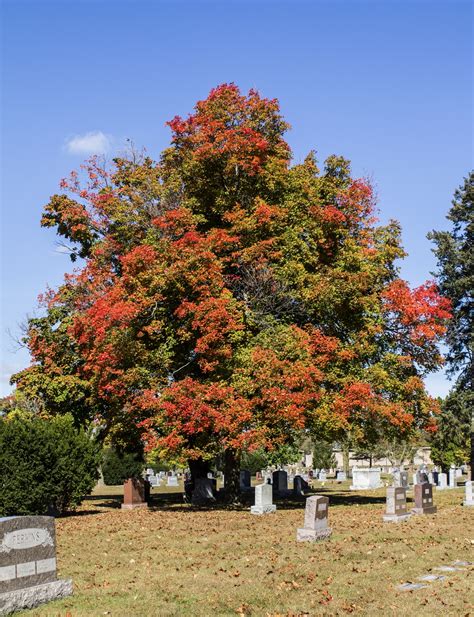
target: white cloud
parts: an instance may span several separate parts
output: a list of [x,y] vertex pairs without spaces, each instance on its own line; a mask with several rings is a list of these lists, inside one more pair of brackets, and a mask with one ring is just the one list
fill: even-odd
[[104,154],[108,152],[111,146],[111,139],[101,131],[93,131],[82,135],[77,135],[67,141],[66,146],[67,151],[71,154]]

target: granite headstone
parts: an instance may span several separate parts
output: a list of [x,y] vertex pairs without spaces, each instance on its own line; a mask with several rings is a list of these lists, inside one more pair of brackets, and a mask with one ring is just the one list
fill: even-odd
[[56,560],[55,518],[45,516],[19,516],[17,517],[0,518],[0,615],[6,615],[25,608],[32,608],[42,603],[72,595],[72,580],[57,580]]
[[300,475],[295,475],[293,482],[293,492],[296,497],[304,496],[304,493],[310,489],[308,482]]
[[473,492],[474,486],[474,481],[466,481],[465,488],[465,499],[463,503],[464,506],[474,506]]
[[140,508],[147,508],[150,497],[150,484],[148,481],[141,478],[130,478],[124,482],[124,500],[121,508],[125,510]]
[[432,514],[436,513],[437,509],[433,502],[432,489],[432,485],[428,483],[418,484],[414,486],[414,491],[415,507],[411,510],[415,514]]
[[328,512],[329,500],[327,496],[315,495],[306,499],[304,527],[297,529],[297,541],[308,541],[313,542],[329,538],[333,532],[328,526]]
[[250,510],[252,514],[260,515],[272,513],[276,511],[276,506],[272,502],[272,497],[273,493],[272,486],[266,483],[264,484],[260,484],[255,487],[255,505],[251,506]]
[[278,470],[272,473],[272,481],[273,491],[279,493],[277,492],[283,493],[288,490],[288,475],[286,471],[282,470]]
[[246,490],[250,489],[251,485],[251,476],[250,471],[246,469],[242,469],[241,471],[240,469],[240,489],[242,490]]
[[402,487],[387,487],[386,504],[386,512],[383,518],[384,521],[389,522],[399,522],[408,519],[411,515],[407,512],[406,489]]

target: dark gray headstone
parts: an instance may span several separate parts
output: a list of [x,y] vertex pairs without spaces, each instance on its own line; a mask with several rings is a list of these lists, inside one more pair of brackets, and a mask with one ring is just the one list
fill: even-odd
[[241,490],[249,489],[251,486],[251,475],[249,470],[244,469],[240,471],[240,486]]
[[288,490],[288,475],[286,471],[282,470],[278,470],[273,473],[272,478],[273,492],[284,492]]
[[72,581],[57,580],[56,560],[55,521],[53,517],[39,516],[20,516],[0,519],[0,616],[24,608],[31,608],[43,602],[72,594]]
[[213,489],[213,480],[208,478],[197,478],[195,481],[195,485],[192,494],[192,501],[193,505],[204,505],[207,503],[215,501]]
[[293,485],[293,489],[295,496],[303,496],[305,492],[309,490],[309,485],[307,481],[305,481],[303,477],[299,475],[294,476]]

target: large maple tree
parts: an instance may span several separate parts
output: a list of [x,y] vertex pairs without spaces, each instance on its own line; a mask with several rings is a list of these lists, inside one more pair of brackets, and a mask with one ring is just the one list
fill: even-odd
[[195,476],[206,472],[209,461],[224,453],[227,493],[234,499],[238,489],[238,463],[241,451],[259,447],[271,449],[291,441],[304,428],[331,439],[350,433],[365,435],[375,430],[393,434],[434,428],[437,403],[426,394],[421,377],[441,364],[437,345],[449,316],[449,306],[431,282],[413,290],[399,277],[395,261],[404,256],[398,223],[379,226],[374,216],[375,198],[369,182],[351,177],[349,163],[341,157],[329,156],[321,171],[312,152],[302,163],[291,165],[291,151],[283,137],[288,127],[281,115],[277,101],[263,98],[253,89],[246,96],[233,84],[216,87],[187,118],[175,117],[170,123],[172,142],[157,162],[144,155],[116,159],[108,170],[95,159],[61,183],[64,193],[53,196],[44,211],[42,225],[54,228],[71,243],[71,259],[81,258],[78,269],[57,289],[44,294],[45,316],[30,321],[27,339],[34,363],[13,378],[19,389],[43,398],[51,412],[73,411],[78,419],[95,418],[121,439],[141,440],[148,450],[156,449],[162,457],[187,460]]

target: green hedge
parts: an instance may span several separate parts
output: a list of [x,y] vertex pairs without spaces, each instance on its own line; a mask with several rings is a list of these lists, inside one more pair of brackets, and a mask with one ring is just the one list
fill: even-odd
[[72,417],[68,415],[46,419],[22,414],[0,419],[0,515],[61,514],[78,506],[86,495],[90,494],[97,481],[100,458],[99,447],[86,434],[83,430],[77,430],[74,426]]
[[144,468],[144,463],[139,455],[132,453],[119,453],[115,450],[110,448],[106,450],[105,449],[101,468],[105,485],[119,485],[129,478],[142,476]]

